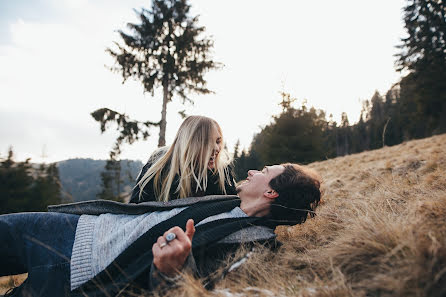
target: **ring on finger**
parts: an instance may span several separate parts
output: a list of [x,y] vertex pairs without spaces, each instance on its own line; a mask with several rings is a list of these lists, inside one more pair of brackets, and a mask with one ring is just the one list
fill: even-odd
[[161,249],[167,245],[167,244],[168,243],[164,242],[159,245],[160,246],[160,250]]
[[174,240],[176,237],[175,233],[171,232],[166,235],[166,239],[167,243],[168,243]]

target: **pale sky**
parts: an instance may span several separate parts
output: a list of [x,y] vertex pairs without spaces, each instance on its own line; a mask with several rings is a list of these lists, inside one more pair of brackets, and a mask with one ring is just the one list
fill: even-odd
[[[283,0],[272,1],[256,0],[228,0],[224,1],[192,0],[192,15],[200,14],[200,25],[206,26],[206,34],[214,39],[214,60],[223,63],[225,68],[207,73],[208,87],[217,93],[212,95],[194,95],[195,106],[182,106],[176,98],[167,107],[167,144],[171,142],[182,120],[177,111],[185,109],[187,114],[199,114],[214,118],[221,126],[230,152],[239,138],[243,148],[249,148],[253,135],[271,121],[271,116],[279,113],[280,91],[284,90],[300,101],[307,99],[307,105],[322,109],[339,121],[342,111],[347,112],[351,124],[358,120],[362,101],[371,98],[376,89],[383,94],[402,76],[394,68],[396,46],[405,34],[402,19],[403,0],[331,0],[309,1]],[[30,157],[33,162],[52,162],[76,157],[106,159],[116,136],[113,130],[101,135],[99,125],[89,114],[100,107],[111,108],[140,120],[159,121],[162,98],[161,93],[143,94],[143,88],[138,82],[127,81],[124,85],[120,74],[110,72],[104,65],[112,66],[114,61],[104,50],[120,39],[116,30],[125,28],[126,22],[137,22],[133,9],[150,8],[150,1],[130,0],[0,0],[0,157],[5,157],[9,146],[14,148],[18,161]],[[122,158],[145,160],[157,146],[159,129],[154,128],[149,139],[123,148]]]

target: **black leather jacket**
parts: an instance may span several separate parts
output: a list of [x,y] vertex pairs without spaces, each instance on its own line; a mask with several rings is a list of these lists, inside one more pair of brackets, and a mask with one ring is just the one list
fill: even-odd
[[[153,179],[149,181],[143,190],[142,196],[140,198],[140,187],[137,185],[147,171],[152,165],[157,160],[166,153],[166,150],[161,149],[152,154],[152,155],[142,169],[137,178],[135,187],[133,189],[129,203],[138,203],[152,201],[157,201],[154,190]],[[206,191],[199,190],[192,193],[191,197],[198,197],[212,195],[233,195],[237,194],[235,186],[235,181],[232,166],[228,166],[229,183],[225,178],[225,186],[226,194],[219,188],[219,176],[210,170],[209,169],[207,178],[208,180]],[[170,200],[179,199],[179,193],[175,193],[179,181],[179,177],[177,174],[172,184],[169,196]],[[195,184],[193,184],[191,189],[196,189]]]

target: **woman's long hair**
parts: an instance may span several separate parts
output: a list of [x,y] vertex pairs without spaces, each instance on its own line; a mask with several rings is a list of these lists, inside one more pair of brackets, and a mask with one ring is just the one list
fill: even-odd
[[[221,136],[222,135],[221,128],[215,120],[202,116],[189,116],[182,123],[171,146],[158,149],[168,151],[155,161],[137,184],[140,188],[140,199],[144,188],[152,178],[153,180],[154,192],[158,201],[169,201],[172,184],[177,175],[179,176],[179,182],[177,187],[174,192],[179,194],[179,198],[191,197],[193,192],[206,191],[207,186],[208,164],[215,144],[212,135],[215,126]],[[223,138],[222,136],[221,149],[217,157],[214,162],[213,174],[218,174],[219,187],[226,195],[225,184],[225,178],[230,184],[229,177],[228,166],[232,160],[224,146]],[[191,189],[194,184],[195,189]]]

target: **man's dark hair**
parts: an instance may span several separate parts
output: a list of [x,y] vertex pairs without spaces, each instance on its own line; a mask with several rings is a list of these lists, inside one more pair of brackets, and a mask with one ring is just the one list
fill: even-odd
[[315,208],[318,206],[321,196],[320,188],[321,180],[318,174],[309,168],[295,164],[287,163],[282,165],[286,169],[281,173],[270,181],[269,186],[280,195],[274,199],[271,205],[270,215],[269,219],[278,225],[291,225],[303,223],[307,218],[308,214],[313,218]]

